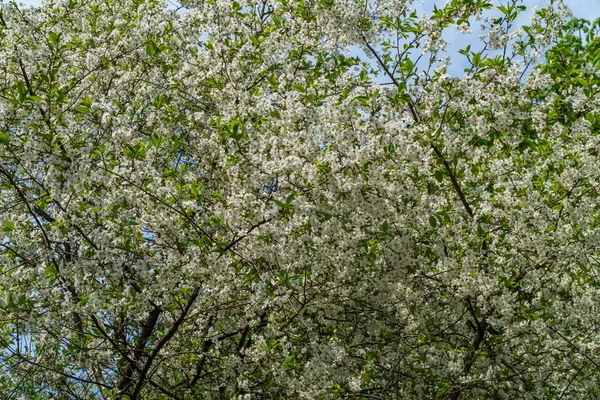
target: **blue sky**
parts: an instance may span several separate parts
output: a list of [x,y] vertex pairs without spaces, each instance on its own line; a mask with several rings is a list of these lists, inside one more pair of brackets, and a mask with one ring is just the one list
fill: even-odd
[[[464,68],[467,67],[467,62],[463,55],[459,55],[458,50],[465,48],[469,44],[473,45],[473,52],[480,48],[478,36],[481,34],[478,23],[471,23],[472,34],[466,35],[460,34],[456,29],[450,30],[445,34],[444,38],[449,44],[448,49],[448,53],[452,58],[448,73],[453,76],[462,76]],[[564,0],[564,4],[570,8],[574,17],[583,18],[590,20],[600,17],[600,0]],[[515,25],[526,25],[530,23],[531,12],[529,11],[535,6],[541,8],[548,4],[550,0],[523,0],[522,4],[526,6],[527,10],[521,14],[517,20]],[[434,3],[438,4],[444,1],[429,1],[423,0],[423,6],[428,13],[432,8]],[[501,1],[501,3],[506,3],[509,1]]]

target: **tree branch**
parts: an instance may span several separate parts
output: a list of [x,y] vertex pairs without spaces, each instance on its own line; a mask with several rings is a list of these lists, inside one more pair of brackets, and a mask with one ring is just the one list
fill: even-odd
[[131,400],[136,400],[138,395],[142,388],[145,382],[147,374],[154,360],[161,350],[170,340],[176,333],[185,320],[185,318],[189,312],[199,293],[199,287],[196,287],[192,293],[184,309],[174,324],[164,337],[159,341],[147,360],[140,373],[137,383],[131,396]]

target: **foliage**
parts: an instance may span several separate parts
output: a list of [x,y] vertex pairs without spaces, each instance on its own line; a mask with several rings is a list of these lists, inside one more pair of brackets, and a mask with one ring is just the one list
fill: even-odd
[[[174,10],[157,0],[53,0],[34,10],[2,5],[0,17],[0,274],[1,307],[0,393],[9,398],[46,399],[369,399],[594,398],[600,395],[598,310],[600,237],[598,188],[600,165],[597,22],[571,21],[559,1],[532,12],[532,24],[519,28],[513,24],[526,9],[518,0],[494,4],[487,0],[452,0],[428,15],[419,15],[409,0],[207,0],[184,3],[186,9]],[[449,77],[444,33],[457,27],[463,33],[482,21],[484,32],[478,50],[468,46],[460,51],[468,65],[463,78]],[[371,58],[369,62],[352,55],[359,49]],[[552,43],[543,63],[531,69]]]

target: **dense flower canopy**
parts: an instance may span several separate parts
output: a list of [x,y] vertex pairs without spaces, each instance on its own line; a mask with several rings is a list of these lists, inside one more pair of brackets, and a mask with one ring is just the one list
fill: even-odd
[[[519,1],[453,0],[425,15],[410,0],[198,0],[176,9],[156,0],[51,0],[35,10],[3,4],[0,16],[0,335],[0,394],[14,399],[412,399],[582,399],[600,396],[600,229],[599,43],[597,23],[569,19],[560,2],[530,11]],[[476,31],[482,26],[482,41],[448,55],[443,34],[449,30]],[[463,77],[448,76],[447,66],[460,58],[469,64]],[[531,13],[531,23],[520,27],[514,23],[521,13]]]

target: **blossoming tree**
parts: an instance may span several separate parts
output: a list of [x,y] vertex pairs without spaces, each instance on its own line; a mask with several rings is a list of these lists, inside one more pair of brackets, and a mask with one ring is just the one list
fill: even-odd
[[[421,399],[592,398],[599,395],[600,341],[598,257],[600,253],[598,182],[600,174],[596,26],[577,21],[563,29],[568,14],[558,2],[533,12],[530,25],[515,27],[516,18],[527,10],[519,1],[453,0],[425,15],[409,0],[207,0],[184,3],[185,9],[173,9],[156,0],[51,0],[35,10],[4,4],[0,14],[0,304],[0,393],[9,398],[46,399]],[[481,41],[449,56],[443,34],[453,28],[466,32],[484,23]],[[461,58],[469,64],[462,78],[448,76],[447,66]],[[531,68],[553,42],[545,64]],[[577,30],[588,34],[587,40],[578,39]]]

